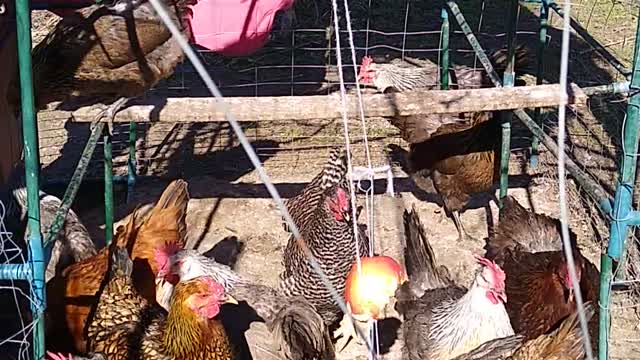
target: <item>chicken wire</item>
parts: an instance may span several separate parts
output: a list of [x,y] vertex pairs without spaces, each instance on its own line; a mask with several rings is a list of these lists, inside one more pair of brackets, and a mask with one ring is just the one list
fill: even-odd
[[[229,59],[201,48],[198,52],[208,71],[225,96],[291,96],[334,93],[339,83],[335,57],[336,51],[329,3],[318,4],[309,0],[296,1],[296,21],[290,30],[275,29],[268,44],[252,56]],[[427,59],[439,65],[441,46],[441,9],[429,2],[361,0],[350,2],[351,15],[357,62],[367,54],[382,62],[405,57]],[[166,124],[139,123],[137,127],[137,174],[153,176],[173,176],[203,171],[200,164],[229,152],[234,153],[238,144],[226,123]],[[269,160],[268,165],[276,169],[288,169],[297,164],[312,165],[319,163],[316,150],[343,144],[341,121],[332,119],[318,119],[309,121],[242,122],[246,132],[260,155]],[[46,178],[67,181],[90,132],[88,124],[48,121],[39,123],[41,158]],[[184,62],[170,79],[159,84],[151,93],[173,97],[197,97],[206,95],[206,89],[189,62]],[[461,7],[465,13],[473,14],[468,19],[484,47],[491,50],[503,48],[506,40],[504,26],[492,24],[483,15],[486,7],[496,10],[483,2],[473,1]],[[374,164],[385,163],[384,147],[390,143],[405,146],[397,130],[383,119],[369,119],[368,126]],[[452,64],[462,64],[478,69],[482,68],[466,38],[456,25],[451,24],[450,49]],[[113,140],[114,171],[117,176],[126,174],[129,141],[128,124],[116,126]],[[347,91],[353,91],[354,78],[349,47],[345,41],[341,48]],[[87,176],[96,179],[102,176],[102,154],[99,143]],[[522,38],[535,37],[535,31],[523,30],[517,33]],[[206,169],[223,177],[230,176],[225,171]],[[352,139],[355,143],[363,140],[357,131]],[[313,166],[300,166],[297,171],[309,171]],[[363,159],[356,153],[356,161],[361,165]],[[347,31],[342,29],[341,38],[346,39]],[[344,16],[341,16],[341,28],[345,28]]]
[[[566,150],[571,158],[612,196],[615,192],[621,164],[623,136],[622,132],[627,103],[626,96],[609,94],[592,96],[586,107],[574,107],[567,115]],[[614,275],[619,278],[618,284],[613,287],[609,309],[611,320],[611,330],[609,338],[609,354],[611,359],[631,359],[640,357],[640,344],[638,308],[640,301],[638,289],[640,264],[638,234],[637,229],[631,227],[624,258]],[[617,1],[581,0],[572,2],[572,19],[616,59],[618,63],[630,70],[635,42],[638,6],[635,2]],[[568,195],[571,217],[571,228],[582,235],[581,246],[590,260],[599,267],[601,252],[606,252],[608,244],[610,223],[606,215],[599,210],[598,203],[578,182],[569,181]],[[575,32],[571,40],[569,81],[585,87],[625,80],[624,75],[581,36]],[[545,174],[545,183],[557,184],[557,176],[554,172],[557,159],[547,154],[541,157],[541,172]],[[559,49],[560,36],[551,35],[545,59],[548,68],[557,68],[556,54]],[[557,112],[553,110],[543,113],[543,129],[552,136],[556,136]],[[555,12],[550,11],[550,25],[559,28],[562,20]],[[555,82],[556,78],[552,76],[548,81]],[[639,195],[636,188],[635,199]]]
[[[328,5],[302,0],[297,2],[296,12],[304,15],[311,13],[318,16],[299,16],[295,29],[274,31],[266,47],[250,57],[228,59],[200,49],[199,53],[212,76],[225,96],[293,96],[335,92],[338,79]],[[184,176],[212,174],[235,180],[245,168],[239,157],[247,159],[227,123],[170,124],[138,124],[138,173],[143,175]],[[383,61],[403,56],[426,58],[437,63],[440,56],[440,9],[429,2],[371,0],[350,2],[358,61],[365,53]],[[619,169],[621,130],[626,104],[623,96],[597,96],[590,99],[588,108],[578,108],[568,115],[567,151],[577,164],[612,194]],[[317,151],[344,143],[340,120],[317,119],[313,121],[243,122],[245,132],[265,165],[277,169],[312,173],[325,159]],[[637,3],[629,1],[579,0],[572,2],[572,18],[627,67],[633,54]],[[637,333],[637,295],[634,285],[640,278],[634,265],[638,265],[638,229],[633,229],[623,270],[629,289],[613,292],[612,312],[611,358],[628,358],[629,348],[639,350],[640,337]],[[88,124],[45,124],[41,122],[40,141],[45,176],[63,180],[70,175],[89,134]],[[611,65],[581,37],[574,33],[571,39],[569,80],[582,87],[605,84],[624,79]],[[503,5],[484,1],[460,1],[461,9],[485,49],[500,48],[505,42]],[[606,249],[609,224],[598,210],[596,204],[578,184],[571,182],[569,188],[572,228],[581,230],[602,249]],[[153,92],[170,96],[202,96],[206,89],[189,64],[185,63],[172,78],[158,86]],[[406,145],[398,136],[398,131],[383,119],[368,120],[369,138],[374,164],[385,161],[384,149],[388,143]],[[545,62],[544,82],[556,83],[560,48],[561,19],[551,11]],[[538,23],[538,4],[522,7],[517,41],[534,45]],[[452,31],[450,42],[452,62],[481,67],[461,31]],[[114,170],[118,176],[126,173],[128,125],[117,126],[114,136]],[[555,157],[543,151],[539,171],[552,184],[557,184]],[[526,152],[531,136],[514,120],[513,152]],[[543,112],[543,129],[554,137],[558,114],[554,111]],[[97,150],[87,176],[102,178],[101,148]],[[346,43],[341,50],[344,64],[350,64],[351,56]],[[353,86],[353,70],[347,65],[345,72],[347,85]],[[356,146],[355,163],[363,163],[362,146]],[[590,260],[599,265],[599,253],[591,253]],[[359,143],[361,138],[353,137],[352,142]],[[203,165],[216,163],[216,169]],[[452,30],[458,28],[452,21]]]
[[[0,306],[3,310],[0,314],[0,318],[3,325],[0,329],[0,352],[4,359],[31,359],[31,340],[35,322],[32,322],[30,306],[33,297],[30,292],[30,287],[27,282],[14,280],[0,280]],[[8,231],[8,225],[7,210],[4,203],[0,199],[0,264],[27,263],[26,250],[21,239],[16,239],[17,234]]]

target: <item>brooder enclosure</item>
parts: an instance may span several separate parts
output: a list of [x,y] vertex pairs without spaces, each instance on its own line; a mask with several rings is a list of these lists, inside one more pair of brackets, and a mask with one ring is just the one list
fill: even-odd
[[[225,57],[193,44],[205,68],[222,93],[279,193],[284,199],[294,196],[323,168],[331,148],[350,144],[353,166],[381,168],[373,181],[355,181],[358,204],[365,208],[359,220],[373,229],[375,253],[392,257],[403,263],[404,230],[401,213],[415,206],[428,233],[437,261],[447,267],[456,283],[470,285],[477,266],[472,255],[484,254],[483,245],[499,221],[497,204],[484,196],[475,196],[459,217],[469,237],[459,242],[457,229],[443,208],[435,188],[425,191],[410,177],[405,156],[410,146],[393,122],[398,115],[424,116],[432,113],[514,110],[512,118],[498,127],[511,155],[501,154],[509,177],[499,176],[493,189],[497,198],[508,192],[527,208],[559,219],[560,211],[557,150],[559,89],[563,27],[562,4],[534,1],[348,1],[350,28],[343,4],[338,4],[337,32],[331,2],[299,0],[294,5],[295,19],[289,26],[277,16],[267,44],[251,56]],[[42,190],[63,199],[76,212],[100,249],[112,236],[119,223],[139,205],[155,202],[171,179],[182,178],[188,182],[191,197],[187,213],[187,244],[205,253],[221,240],[233,235],[244,243],[235,269],[242,274],[276,287],[289,234],[283,230],[280,212],[234,132],[191,63],[186,59],[169,78],[116,114],[114,132],[106,137],[106,125],[90,126],[97,107],[80,103],[52,104],[37,114],[37,134],[37,146]],[[635,359],[640,357],[640,319],[637,314],[639,267],[636,203],[635,170],[637,147],[637,70],[640,63],[636,40],[639,9],[634,2],[583,0],[572,2],[568,76],[570,99],[566,109],[567,199],[569,228],[576,233],[582,254],[607,274],[599,284],[611,289],[600,293],[600,332],[590,332],[594,353],[600,359]],[[0,288],[8,325],[0,337],[0,350],[12,359],[26,359],[42,353],[48,340],[30,312],[43,313],[38,290],[25,281],[7,280]],[[381,94],[358,79],[365,105],[361,119],[354,64],[360,66],[367,55],[376,63],[404,64],[433,69],[430,89],[398,94]],[[524,49],[526,62],[516,62],[514,88],[454,93],[461,80],[443,70],[464,66],[474,73],[486,72],[478,47],[484,49],[498,71],[496,79],[510,86],[492,54],[502,49],[508,62],[508,49]],[[267,328],[263,323],[246,324],[238,320],[238,309],[227,305],[226,325],[244,336],[237,340],[244,358],[279,358]],[[378,325],[380,359],[402,359],[402,317],[390,305]],[[6,234],[1,227],[3,264],[29,263],[28,250],[15,250],[22,235]],[[55,25],[59,18],[46,10],[32,11],[33,45],[37,44]],[[368,356],[365,347],[352,341],[338,356],[339,360]],[[336,34],[348,112],[343,120]],[[8,280],[30,272],[11,269],[0,271]],[[494,87],[495,80],[471,88]],[[389,195],[388,164],[394,193]],[[530,130],[539,124],[538,138]],[[35,274],[21,277],[34,281]]]

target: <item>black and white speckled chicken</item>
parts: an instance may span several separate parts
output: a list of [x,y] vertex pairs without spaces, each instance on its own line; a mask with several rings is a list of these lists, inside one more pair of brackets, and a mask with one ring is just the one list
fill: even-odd
[[[45,278],[47,282],[54,277],[56,273],[71,264],[94,256],[97,251],[88,231],[74,211],[70,209],[67,214],[60,230],[54,241],[50,261],[47,267]],[[29,237],[27,225],[27,192],[25,187],[19,187],[0,192],[0,200],[6,205],[6,218],[8,230],[16,236],[25,238],[25,244]],[[56,212],[63,202],[56,197],[40,191],[39,197],[40,201],[40,215],[42,236],[45,240],[55,217]]]
[[[360,256],[369,256],[368,238],[363,229],[358,226],[358,241],[356,245],[353,222],[357,220],[351,218],[352,210],[350,198],[346,152],[343,148],[336,148],[331,151],[329,160],[322,171],[297,195],[286,201],[286,206],[299,230],[303,241],[339,294],[343,294],[347,275],[356,259],[356,246],[357,244]],[[313,269],[304,252],[295,239],[291,235],[284,253],[284,271],[281,275],[282,282],[280,286],[283,292],[289,297],[302,296],[315,306],[327,325],[330,325],[342,317],[342,313],[338,305]]]
[[478,258],[478,262],[481,266],[476,275],[473,283],[468,290],[452,282],[445,267],[436,267],[434,254],[416,211],[412,209],[411,213],[405,210],[404,217],[406,243],[405,252],[405,262],[409,279],[396,291],[397,309],[404,316],[403,331],[405,339],[403,359],[416,360],[421,359],[446,360],[453,359],[474,349],[486,342],[496,339],[514,335],[504,304],[506,297],[504,290],[505,275],[498,265],[485,258]]
[[164,281],[177,275],[180,281],[187,281],[202,276],[209,276],[224,287],[226,292],[238,301],[244,301],[255,310],[256,314],[262,318],[273,335],[274,342],[279,348],[285,359],[290,360],[328,360],[335,359],[335,352],[328,331],[321,316],[316,312],[314,306],[303,297],[288,297],[278,289],[251,280],[236,273],[228,267],[200,254],[193,250],[183,250],[167,257],[168,261],[166,266],[159,274],[159,285],[165,289],[160,292],[164,295],[157,300],[164,307],[168,307],[168,299],[172,291],[170,283]]

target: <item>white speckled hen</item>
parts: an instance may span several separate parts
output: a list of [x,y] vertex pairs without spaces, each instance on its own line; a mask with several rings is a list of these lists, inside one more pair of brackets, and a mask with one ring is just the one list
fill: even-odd
[[404,283],[396,292],[397,310],[404,316],[403,331],[405,342],[402,358],[412,360],[424,359],[439,360],[449,360],[466,353],[491,340],[514,335],[504,304],[506,297],[504,290],[505,275],[498,265],[484,258],[477,258],[481,266],[470,289],[466,289],[452,282],[445,267],[436,267],[434,254],[416,211],[404,212],[405,235],[406,239],[405,260],[409,281]]
[[[362,228],[358,227],[358,243],[356,243],[353,225],[352,212],[347,174],[346,151],[342,148],[336,148],[331,151],[329,160],[322,171],[297,195],[286,201],[286,206],[298,228],[306,245],[339,294],[344,294],[346,277],[356,258],[356,245],[358,246],[360,256],[369,256],[369,240]],[[281,289],[288,297],[301,296],[313,304],[328,326],[341,318],[342,313],[338,305],[313,269],[304,252],[295,239],[291,235],[284,253],[284,271],[281,275]]]

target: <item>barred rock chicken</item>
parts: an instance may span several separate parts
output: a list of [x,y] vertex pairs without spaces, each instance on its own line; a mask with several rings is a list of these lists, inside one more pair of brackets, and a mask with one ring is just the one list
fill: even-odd
[[507,301],[504,284],[505,274],[497,264],[485,258],[478,257],[478,262],[481,266],[472,285],[468,290],[452,282],[445,267],[436,267],[434,254],[415,208],[410,213],[405,209],[404,218],[406,243],[405,252],[405,260],[409,281],[403,284],[396,293],[396,308],[404,317],[403,331],[405,338],[403,358],[412,360],[423,359],[442,360],[451,359],[468,352],[486,342],[499,338],[515,335],[503,303]]
[[[88,329],[88,347],[91,352],[105,354],[108,359],[123,360],[135,359],[156,360],[174,359],[231,360],[235,358],[233,349],[222,324],[216,318],[220,310],[220,304],[235,301],[225,295],[223,287],[210,278],[202,277],[177,284],[172,297],[168,314],[156,304],[150,303],[136,291],[131,275],[134,267],[126,249],[115,246],[107,282],[102,292],[93,319]],[[130,234],[135,232],[133,221],[126,225],[124,232]]]
[[[573,295],[574,289],[570,278],[568,265],[564,257],[559,220],[526,210],[510,195],[503,199],[503,213],[493,236],[488,239],[486,257],[493,260],[502,267],[507,275],[506,290],[509,302],[505,305],[516,333],[525,335],[526,340],[533,339],[556,327],[560,321],[574,312],[577,304]],[[573,253],[576,264],[576,273],[579,280],[584,301],[597,302],[599,274],[595,266],[580,254],[574,233],[570,232]]]
[[[442,199],[446,215],[454,220],[459,240],[468,239],[473,240],[465,230],[460,219],[460,212],[463,211],[474,194],[490,192],[499,178],[499,153],[502,141],[501,137],[499,112],[477,112],[465,114],[453,114],[393,117],[390,122],[399,129],[404,140],[410,143],[407,171],[411,176],[418,187],[426,191],[431,191],[431,183]],[[402,67],[395,64],[374,64],[370,58],[365,58],[359,75],[364,84],[371,83],[382,92],[392,89],[402,91],[422,88],[433,89],[437,84],[439,73],[437,64],[426,61],[419,67]],[[487,86],[486,73],[464,66],[453,66],[452,77],[458,81],[452,88],[470,88]],[[527,52],[523,47],[516,51],[516,69],[525,66]],[[493,61],[498,68],[504,68],[506,61],[504,50],[493,53]],[[471,121],[462,121],[464,117]]]
[[[36,105],[38,109],[53,101],[64,101],[76,96],[101,98],[107,102],[115,100],[104,112],[111,122],[119,109],[123,107],[128,99],[140,96],[161,80],[170,76],[176,67],[183,59],[183,52],[149,2],[133,0],[116,0],[112,6],[94,5],[78,10],[75,15],[63,18],[56,26],[33,50],[33,74]],[[185,22],[187,6],[196,2],[189,0],[167,0],[166,4],[173,21],[182,25],[183,33],[189,38],[191,33]],[[18,91],[14,85],[15,93],[12,103],[17,104]]]
[[[97,251],[88,231],[75,212],[70,209],[67,214],[60,230],[54,241],[49,263],[46,270],[45,278],[48,283],[55,275],[70,264],[87,259],[95,255]],[[24,238],[27,242],[29,237],[27,226],[27,188],[21,187],[16,189],[7,191],[0,191],[0,199],[6,207],[7,230],[16,235],[24,233]],[[61,200],[40,190],[40,216],[43,241],[47,236],[55,217],[56,212],[62,204]],[[4,244],[5,250],[11,244]]]
[[165,288],[164,298],[159,298],[158,303],[167,306],[166,298],[171,292],[171,286],[163,286],[165,281],[176,275],[180,281],[186,281],[202,276],[210,277],[223,286],[226,292],[238,301],[246,301],[264,321],[271,332],[285,359],[292,360],[326,360],[335,359],[335,354],[328,330],[322,318],[315,310],[314,306],[301,296],[291,297],[284,295],[281,291],[245,278],[234,272],[230,268],[200,254],[193,250],[182,250],[172,255],[165,253],[159,252],[159,262],[166,264],[158,275],[159,279],[159,286]]
[[[55,336],[49,336],[51,350],[84,353],[86,349],[85,339],[87,319],[98,300],[97,296],[105,275],[108,270],[108,248],[103,248],[95,256],[69,266],[48,284],[47,293],[48,315],[51,328],[47,331]],[[170,243],[183,248],[186,231],[185,219],[188,200],[187,184],[182,180],[176,180],[169,184],[151,212],[144,218],[136,211],[128,217],[128,222],[134,222],[138,225],[132,237],[116,236],[113,241],[116,245],[130,249],[134,260],[133,280],[137,291],[149,301],[155,301],[155,276],[159,266],[155,261],[155,250]]]
[[[357,245],[354,234],[351,204],[350,200],[345,149],[332,149],[329,160],[324,169],[297,195],[286,201],[286,206],[299,230],[303,241],[339,294],[344,292],[346,277],[356,257],[355,245],[359,247],[359,255],[369,255],[368,239],[362,227],[358,227],[359,234]],[[283,293],[289,297],[302,296],[312,303],[328,327],[341,317],[341,310],[310,264],[303,250],[291,235],[284,253],[284,271],[281,275],[282,282],[280,286]]]

